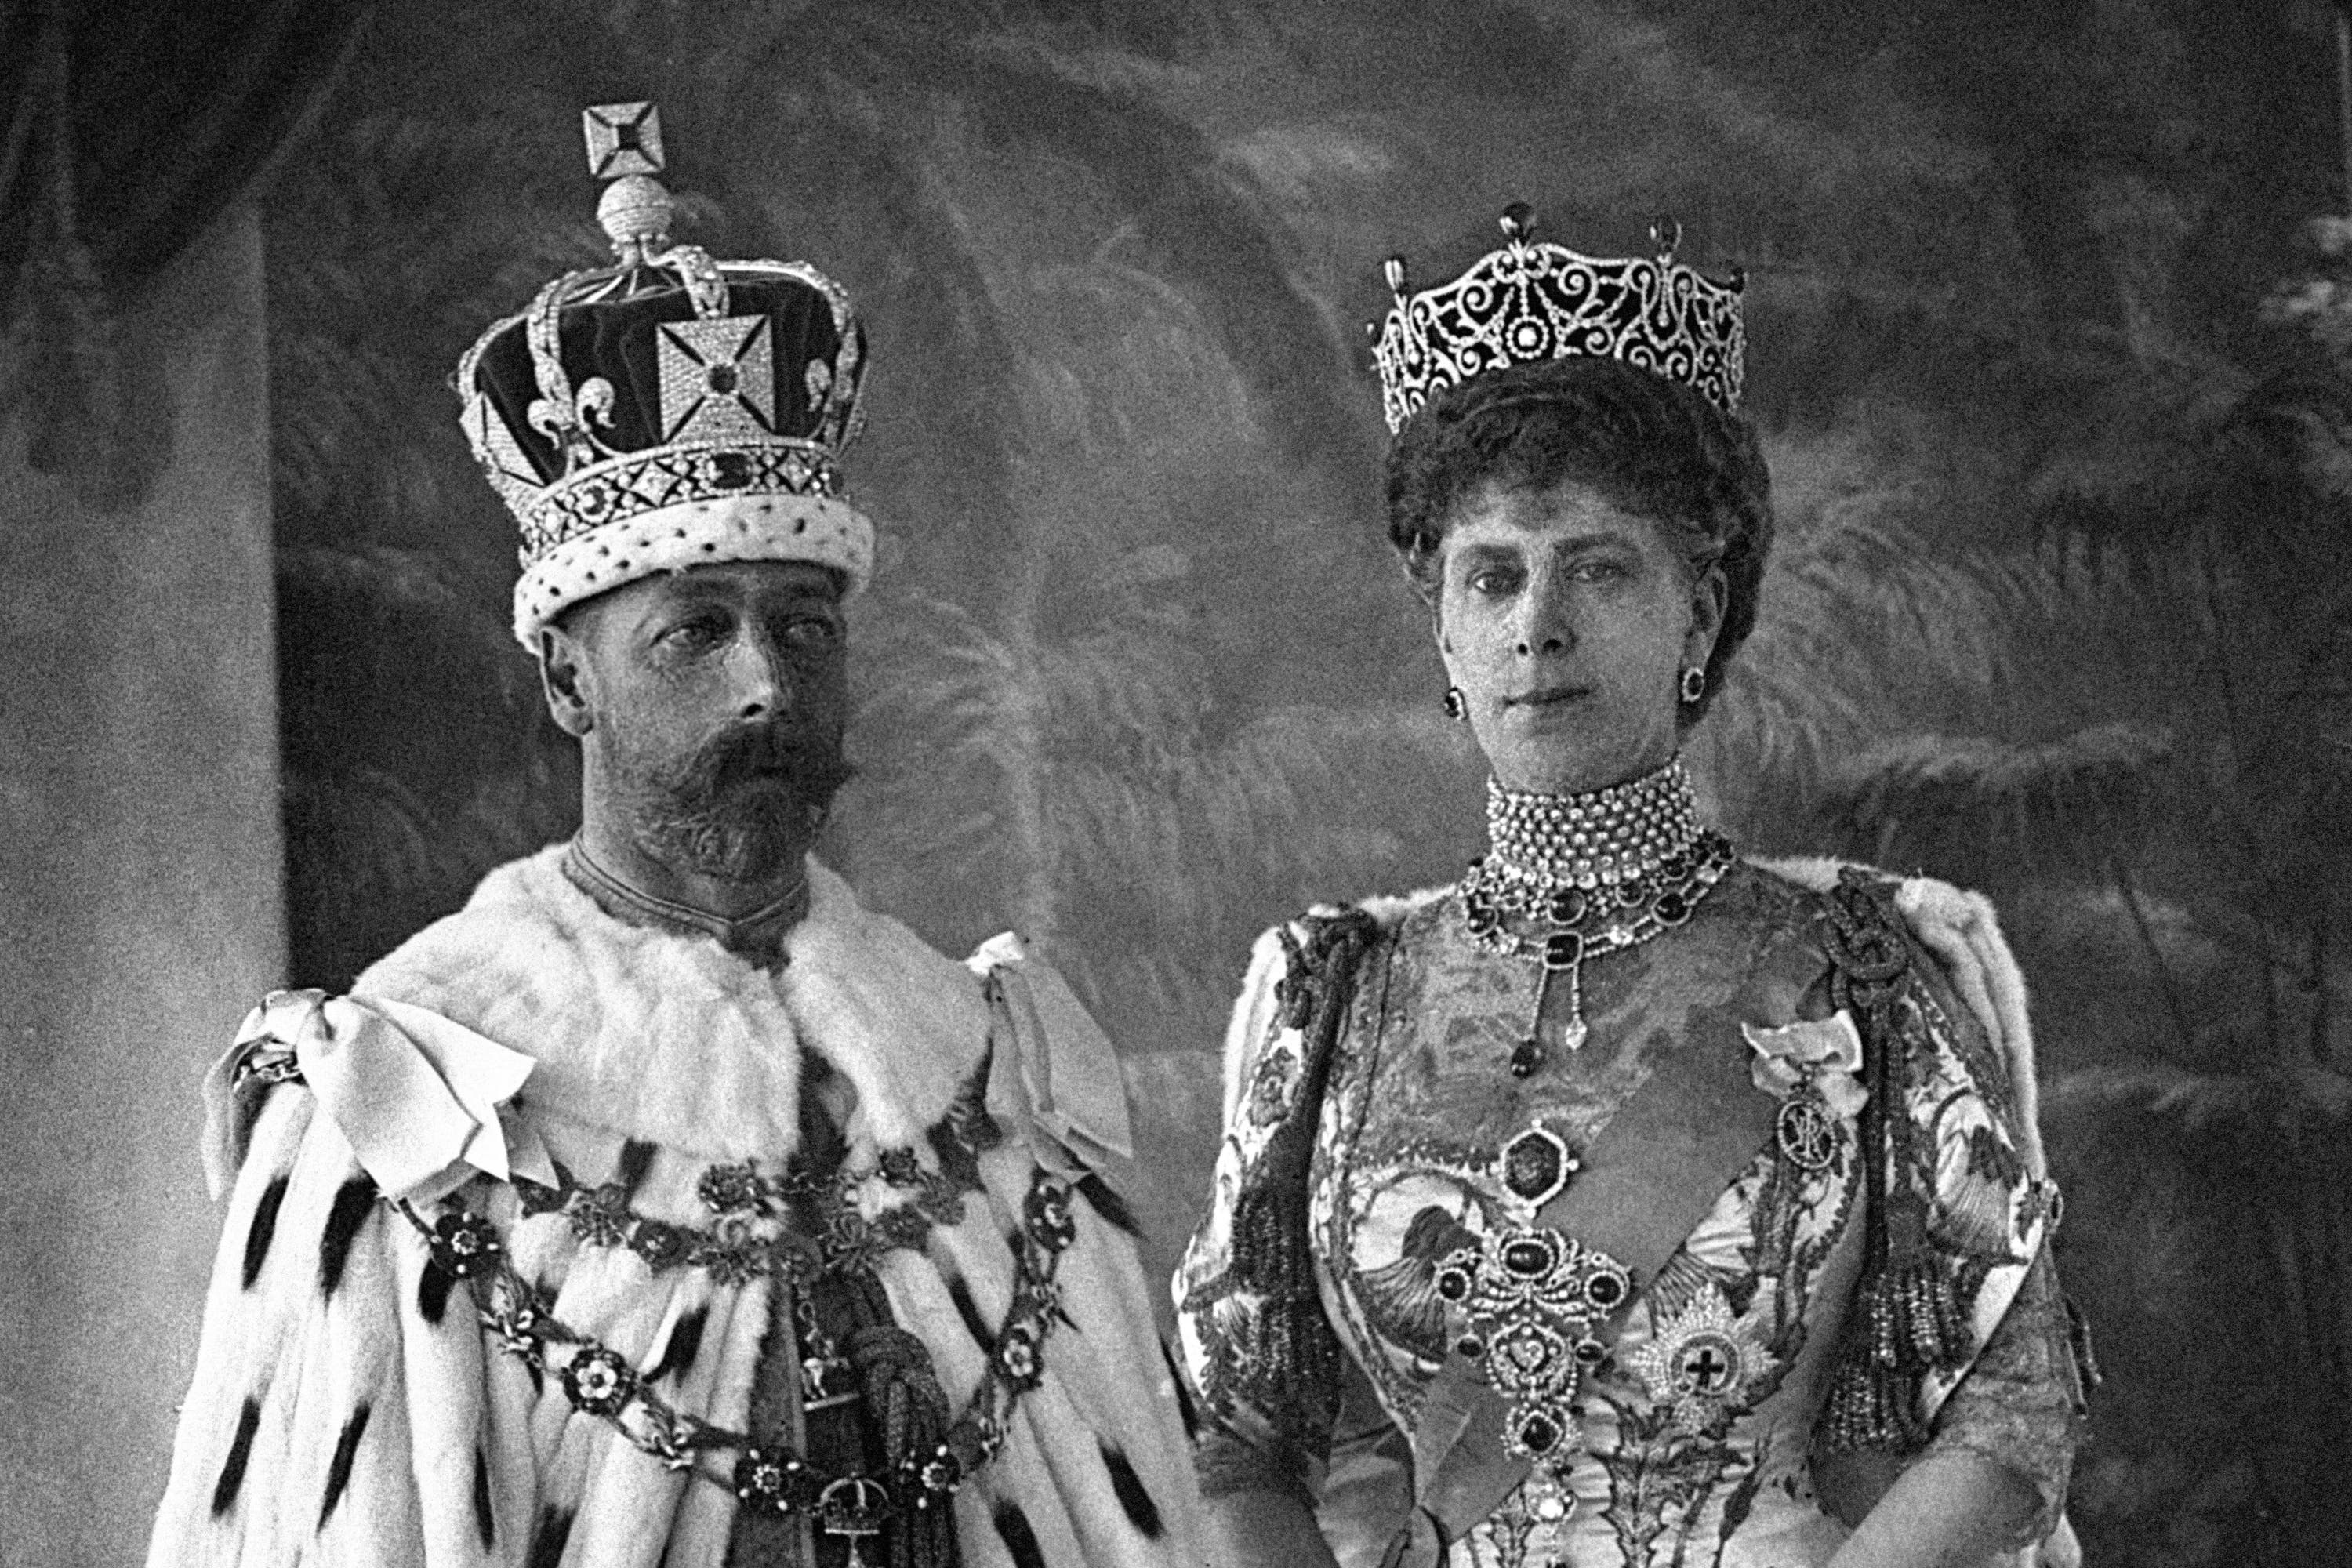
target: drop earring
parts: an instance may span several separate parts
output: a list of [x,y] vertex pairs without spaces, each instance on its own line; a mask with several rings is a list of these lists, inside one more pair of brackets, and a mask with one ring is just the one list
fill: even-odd
[[1681,674],[1678,688],[1680,700],[1685,705],[1696,703],[1704,696],[1706,688],[1706,674],[1703,667],[1684,668]]
[[1468,711],[1466,697],[1458,686],[1450,686],[1446,689],[1444,700],[1444,709],[1448,718],[1457,721],[1466,721]]

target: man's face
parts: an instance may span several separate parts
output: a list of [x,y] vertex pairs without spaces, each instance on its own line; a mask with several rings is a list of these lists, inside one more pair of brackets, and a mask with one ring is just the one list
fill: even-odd
[[641,579],[580,605],[551,636],[546,664],[551,700],[559,721],[583,739],[623,827],[646,854],[680,869],[732,881],[762,881],[786,868],[810,845],[835,791],[850,773],[841,748],[848,702],[844,625],[834,575],[807,562],[720,563]]

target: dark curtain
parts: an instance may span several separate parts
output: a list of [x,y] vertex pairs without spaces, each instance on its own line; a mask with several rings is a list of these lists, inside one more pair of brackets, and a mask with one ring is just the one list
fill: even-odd
[[41,470],[70,476],[87,497],[104,505],[132,504],[168,453],[169,432],[137,416],[161,403],[143,396],[136,346],[117,340],[116,310],[246,189],[301,131],[341,72],[368,8],[367,0],[0,0],[0,405],[21,402],[32,420],[31,461]]

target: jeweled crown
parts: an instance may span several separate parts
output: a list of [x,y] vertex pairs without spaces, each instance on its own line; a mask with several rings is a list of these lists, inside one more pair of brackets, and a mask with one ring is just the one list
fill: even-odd
[[844,500],[839,459],[860,428],[859,391],[866,363],[865,333],[845,289],[803,261],[715,261],[703,248],[669,240],[675,201],[653,176],[666,167],[658,111],[648,102],[596,106],[583,115],[591,170],[607,184],[597,214],[615,252],[614,264],[566,273],[543,287],[526,310],[490,327],[463,357],[457,374],[464,428],[487,475],[521,527],[523,578],[515,590],[514,629],[524,644],[567,605],[655,572],[725,560],[801,559],[835,568],[853,592],[871,574],[872,525]]
[[1743,275],[1718,283],[1673,258],[1680,226],[1663,217],[1652,228],[1654,258],[1601,258],[1533,240],[1534,214],[1524,203],[1513,203],[1500,218],[1507,243],[1440,287],[1408,295],[1404,258],[1389,258],[1384,271],[1396,302],[1375,331],[1374,354],[1382,383],[1384,416],[1392,435],[1437,391],[1496,368],[1573,356],[1612,357],[1694,386],[1726,414],[1737,415],[1744,373]]

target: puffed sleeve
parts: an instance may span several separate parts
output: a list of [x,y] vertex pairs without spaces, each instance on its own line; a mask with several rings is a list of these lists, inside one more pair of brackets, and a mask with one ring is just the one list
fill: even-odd
[[2063,1510],[2083,1423],[2082,1384],[2074,1363],[2067,1311],[2047,1249],[2038,1256],[2006,1312],[1938,1413],[1927,1452],[1966,1451],[1987,1458],[2033,1489],[2041,1505],[2018,1543],[2044,1538],[2055,1527]]
[[1223,1131],[1209,1212],[1186,1249],[1172,1287],[1185,1371],[1198,1396],[1202,1427],[1197,1455],[1204,1495],[1261,1490],[1291,1492],[1310,1505],[1329,1452],[1343,1353],[1323,1313],[1305,1234],[1307,1164],[1319,1108],[1322,1073],[1314,994],[1318,942],[1309,928],[1276,928],[1258,941],[1225,1039]]
[[[2022,1009],[1987,1006],[1983,973],[1952,961],[1956,953],[2014,971],[1988,914],[1964,951],[1951,924],[1923,921],[1916,898],[1905,900],[1914,937],[1903,974],[1876,992],[1858,982],[1853,992],[1876,1047],[1870,1086],[1876,1117],[1869,1249],[1823,1422],[1832,1452],[1969,1451],[1994,1462],[2032,1488],[2041,1505],[2015,1545],[2044,1536],[2057,1524],[2081,1428],[2081,1397],[2065,1309],[2047,1248],[2059,1202],[2031,1127],[2031,1043],[2003,1038],[2005,1017]],[[1836,895],[1862,924],[1872,916],[1860,882],[1851,880]]]

